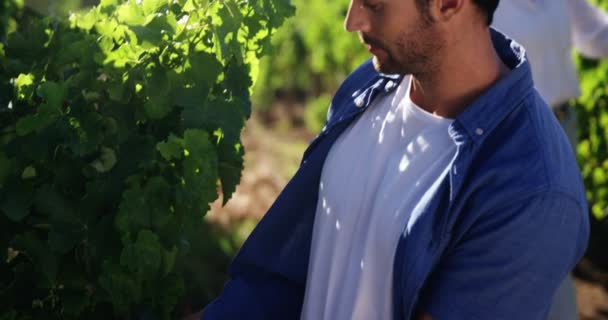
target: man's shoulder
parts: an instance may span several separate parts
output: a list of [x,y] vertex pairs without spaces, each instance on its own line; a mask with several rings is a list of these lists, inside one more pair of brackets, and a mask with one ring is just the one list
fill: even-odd
[[512,110],[496,127],[490,136],[479,146],[478,161],[480,171],[491,171],[496,170],[497,178],[492,182],[498,185],[502,183],[506,186],[511,186],[518,192],[525,193],[535,190],[548,190],[564,192],[580,198],[582,187],[582,183],[573,148],[552,111],[536,91],[522,98],[517,107]]

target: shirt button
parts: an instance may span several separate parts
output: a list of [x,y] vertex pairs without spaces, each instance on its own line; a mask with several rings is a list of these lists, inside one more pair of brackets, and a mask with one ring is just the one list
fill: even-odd
[[395,84],[393,81],[388,81],[385,86],[385,90],[388,91],[394,88]]
[[357,107],[363,107],[365,102],[363,97],[361,96],[360,96],[355,99],[355,103]]
[[476,134],[478,135],[482,135],[484,132],[484,130],[480,128],[477,128],[475,131]]

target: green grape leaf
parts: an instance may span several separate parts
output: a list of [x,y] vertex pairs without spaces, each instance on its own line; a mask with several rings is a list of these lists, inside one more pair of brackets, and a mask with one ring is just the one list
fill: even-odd
[[100,18],[98,14],[97,10],[91,10],[89,11],[83,15],[78,16],[74,15],[71,18],[73,22],[74,23],[75,23],[77,27],[88,31],[92,29],[96,24]]
[[182,114],[188,127],[201,127],[206,128],[210,131],[218,132],[218,174],[221,182],[224,204],[230,199],[237,186],[240,181],[241,173],[243,166],[243,150],[240,144],[240,133],[244,125],[244,117],[242,114],[241,103],[237,100],[230,102],[215,100],[209,105],[204,108],[185,108]]
[[220,45],[222,58],[226,60],[233,58],[242,59],[242,54],[241,47],[238,41],[237,37],[243,18],[235,3],[231,1],[225,1],[219,9],[215,18],[214,25]]
[[147,210],[145,194],[140,184],[138,183],[131,183],[128,189],[125,190],[123,194],[123,198],[120,204],[118,213],[116,217],[116,225],[119,230],[123,232],[127,232],[132,229],[149,228],[151,224],[149,212]]
[[152,277],[160,270],[161,260],[161,245],[158,236],[150,230],[141,230],[138,234],[136,242],[134,243],[127,244],[123,250],[120,258],[121,264],[137,274],[146,278]]
[[253,84],[253,83],[249,75],[249,68],[245,65],[239,65],[235,62],[228,63],[225,73],[225,84],[228,89],[242,102],[242,107],[243,113],[248,119],[251,113],[251,103],[249,99],[249,89]]
[[135,26],[131,27],[142,47],[146,49],[157,49],[157,46],[162,45],[163,39],[167,37],[171,37],[175,34],[177,26],[177,22],[174,15],[169,13],[170,14],[153,15],[151,21],[142,26]]
[[5,48],[7,56],[19,57],[26,61],[33,61],[36,59],[48,59],[47,49],[43,45],[48,42],[51,33],[48,28],[47,22],[41,19],[36,20],[31,20],[22,28],[21,32],[14,32],[8,35]]
[[173,271],[177,257],[179,252],[178,248],[175,246],[170,250],[163,250],[163,275],[167,275]]
[[277,14],[272,16],[277,18],[271,20],[274,22],[273,27],[277,27],[283,23],[286,18],[293,16],[296,12],[296,8],[293,4],[291,0],[275,0],[273,4]]
[[35,131],[39,131],[45,128],[56,120],[58,116],[53,114],[40,113],[38,114],[30,115],[23,117],[17,121],[16,126],[16,131],[19,136],[23,136]]
[[234,157],[231,161],[220,162],[219,167],[219,174],[221,182],[223,199],[222,201],[224,206],[230,200],[238,185],[240,183],[241,175],[243,168],[243,162],[242,158],[238,158]]
[[146,181],[142,186],[139,181],[133,182],[130,188],[124,193],[117,218],[116,223],[119,230],[126,232],[130,230],[153,227],[160,229],[164,228],[171,220],[173,216],[171,210],[172,192],[170,185],[161,177],[153,177]]
[[118,26],[118,24],[115,19],[104,19],[97,21],[94,25],[95,31],[100,34],[106,37],[103,38],[111,39]]
[[100,0],[100,2],[99,6],[102,8],[112,7],[116,6],[119,2],[119,0]]
[[77,231],[66,228],[67,229],[61,230],[60,228],[56,228],[49,232],[48,239],[48,244],[51,249],[54,252],[61,254],[65,254],[74,248],[77,244],[83,240],[82,233]]
[[215,84],[222,72],[222,65],[215,56],[205,52],[197,52],[189,55],[188,60],[190,67],[187,71],[186,76],[187,77],[195,81],[195,86],[211,87]]
[[15,184],[3,189],[3,196],[0,204],[0,208],[7,217],[13,221],[21,221],[30,213],[30,209],[33,202],[31,195],[32,192],[31,187],[25,184]]
[[115,83],[110,85],[107,89],[108,94],[110,99],[117,102],[123,103],[127,103],[130,101],[132,93],[129,89],[128,85],[120,82],[119,83]]
[[172,319],[173,309],[167,306],[175,306],[180,300],[183,295],[185,290],[185,286],[183,277],[173,274],[172,274],[162,279],[164,280],[161,284],[162,289],[160,294],[162,301],[166,301],[168,303],[162,307],[162,317],[166,319]]
[[149,15],[157,12],[163,5],[167,3],[167,1],[159,0],[143,0],[142,3],[143,11],[145,15]]
[[67,198],[50,185],[44,185],[35,192],[34,199],[34,205],[38,213],[43,213],[49,217],[50,229],[48,236],[48,246],[54,252],[61,254],[66,253],[73,248],[84,239],[84,223],[82,217],[75,211],[69,198]]
[[233,128],[234,131],[227,136],[218,143],[219,169],[219,177],[221,182],[223,198],[223,204],[225,205],[231,197],[240,181],[241,175],[244,165],[244,150],[240,142],[240,136],[237,132],[238,128]]
[[30,100],[34,92],[34,81],[35,79],[33,74],[20,74],[15,80],[14,82],[16,90],[16,95],[18,99],[23,100]]
[[14,169],[16,164],[16,160],[8,158],[3,152],[0,152],[0,188],[4,185],[10,175],[14,174]]
[[62,308],[64,313],[73,317],[77,317],[81,315],[86,309],[90,304],[90,299],[87,294],[79,293],[65,293],[61,295]]
[[[161,66],[172,69],[181,68],[186,55],[183,48],[179,48],[174,44],[170,44],[163,48],[161,53],[159,59]],[[176,70],[171,70],[169,76],[169,77],[178,78],[179,80],[180,76],[174,71]]]
[[[107,54],[102,62],[105,65],[110,65],[114,67],[119,69],[123,68],[128,65],[138,65],[140,55],[146,50],[142,47],[136,45],[138,44],[126,41],[128,42],[123,43],[115,50]],[[125,32],[119,28],[113,32],[118,36],[123,36],[121,35]]]
[[22,179],[27,180],[25,179],[30,179],[36,177],[37,173],[35,167],[31,166],[27,166],[23,171],[21,175]]
[[35,193],[30,193],[30,197],[34,199],[34,204],[37,212],[43,213],[49,217],[49,222],[54,225],[68,226],[78,230],[83,224],[84,224],[82,218],[76,211],[70,199],[61,193],[55,187],[48,184],[44,184],[38,188]]
[[62,84],[50,81],[46,81],[38,86],[38,93],[42,98],[46,99],[46,104],[43,104],[43,107],[46,106],[53,111],[50,113],[60,112],[63,106],[66,93],[66,88],[64,84]]
[[173,103],[178,106],[183,107],[182,117],[187,128],[194,128],[201,127],[204,122],[204,116],[202,113],[203,106],[205,105],[209,91],[209,87],[201,87],[200,85],[195,88],[180,88],[174,96]]
[[147,116],[151,119],[161,119],[167,115],[172,109],[170,83],[166,71],[160,68],[154,68],[149,74],[146,83],[146,94],[148,98],[144,105]]
[[103,173],[107,172],[113,168],[117,162],[117,159],[115,151],[113,149],[105,147],[101,147],[100,152],[99,158],[95,159],[90,165],[98,172]]
[[[208,120],[205,115],[205,110],[206,108],[200,100],[194,99],[197,94],[196,90],[191,89],[184,93],[181,97],[181,101],[183,108],[181,115],[184,123],[184,127],[190,129],[203,128],[207,127]],[[185,101],[185,99],[191,99],[190,101]],[[188,103],[192,103],[192,105],[185,105]],[[188,95],[191,93],[193,95]]]
[[157,144],[157,149],[165,160],[170,161],[176,159],[181,159],[184,154],[184,144],[183,139],[181,139],[172,134],[165,140],[167,141],[162,141]]
[[54,285],[56,281],[59,264],[58,257],[49,250],[47,246],[42,240],[38,238],[34,232],[27,232],[27,233],[16,236],[13,242],[13,248],[26,254],[31,260],[34,266],[44,275],[48,285]]
[[143,25],[146,21],[146,16],[144,15],[143,8],[134,1],[130,1],[118,7],[117,12],[117,17],[119,21],[133,26],[139,26]]
[[231,101],[221,100],[214,100],[210,102],[209,106],[204,109],[204,115],[206,126],[211,130],[221,129],[223,137],[227,140],[234,146],[234,144],[240,141],[240,134],[245,122],[245,118],[242,107],[243,102],[237,99]]
[[183,161],[183,183],[178,191],[178,204],[190,208],[189,211],[195,214],[204,214],[208,209],[208,204],[217,198],[216,183],[218,179],[218,167],[216,151],[209,140],[209,136],[206,131],[195,129],[187,129],[184,135],[185,150],[187,155]]
[[103,271],[100,276],[98,281],[101,286],[111,298],[111,301],[115,311],[119,314],[126,315],[131,304],[139,302],[141,300],[142,290],[140,285],[133,277],[118,266],[113,265],[106,260],[103,265]]
[[145,188],[145,196],[147,200],[146,202],[150,216],[152,224],[156,229],[161,229],[169,223],[173,215],[171,211],[172,192],[171,187],[162,177],[152,177],[147,182]]
[[147,116],[151,119],[156,120],[164,118],[171,110],[172,108],[169,97],[165,96],[151,96],[144,104],[144,108]]

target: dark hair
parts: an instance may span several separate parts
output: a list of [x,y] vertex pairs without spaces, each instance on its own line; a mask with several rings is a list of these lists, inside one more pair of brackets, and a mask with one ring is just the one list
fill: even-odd
[[[472,0],[473,2],[482,12],[485,15],[488,26],[492,24],[494,13],[498,6],[500,0]],[[428,0],[415,0],[416,3],[423,14],[429,19],[428,12]]]
[[489,25],[491,25],[493,20],[494,13],[498,6],[499,2],[499,0],[473,0],[474,4],[479,8],[482,10],[486,17],[487,23]]

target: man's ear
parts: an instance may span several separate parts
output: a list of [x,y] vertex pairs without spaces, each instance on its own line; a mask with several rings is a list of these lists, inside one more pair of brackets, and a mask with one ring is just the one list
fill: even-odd
[[430,14],[434,21],[447,21],[449,20],[462,10],[465,2],[471,0],[429,0],[429,6]]

